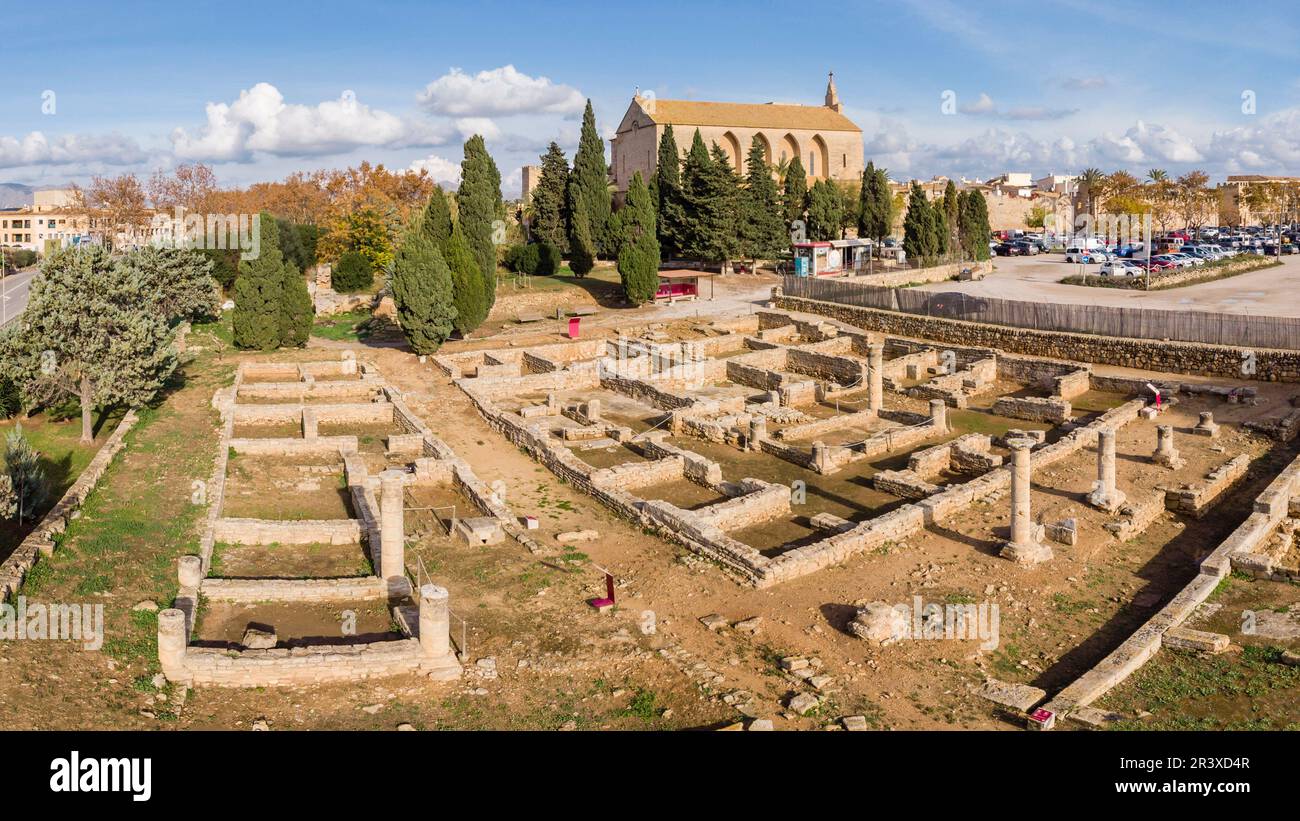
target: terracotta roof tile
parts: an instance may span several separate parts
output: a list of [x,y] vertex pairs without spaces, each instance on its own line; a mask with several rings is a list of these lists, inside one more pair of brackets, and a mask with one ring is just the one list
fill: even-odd
[[657,99],[653,104],[653,112],[647,112],[653,121],[660,124],[754,128],[798,129],[822,131],[862,131],[854,123],[842,114],[826,107],[782,104],[751,104]]

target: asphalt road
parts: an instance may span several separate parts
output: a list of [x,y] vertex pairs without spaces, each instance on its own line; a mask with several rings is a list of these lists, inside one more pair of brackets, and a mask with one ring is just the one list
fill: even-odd
[[[995,271],[978,282],[944,282],[920,286],[923,290],[966,293],[975,296],[1069,304],[1089,304],[1174,310],[1193,310],[1237,314],[1300,317],[1300,255],[1282,256],[1282,268],[1275,267],[1214,281],[1159,291],[1147,292],[1060,284],[1059,279],[1080,273],[1080,265],[1064,263],[1062,255],[1051,254],[1028,257],[998,257]],[[1100,266],[1089,265],[1086,272],[1095,274]]]
[[6,325],[17,318],[24,311],[28,301],[31,280],[37,275],[38,269],[35,267],[5,276],[0,280],[0,326]]

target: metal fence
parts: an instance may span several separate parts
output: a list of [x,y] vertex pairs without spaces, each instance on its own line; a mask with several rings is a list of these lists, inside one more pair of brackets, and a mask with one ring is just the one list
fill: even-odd
[[886,287],[841,280],[785,276],[782,290],[789,296],[870,308],[1038,330],[1082,333],[1102,336],[1192,342],[1250,347],[1300,350],[1300,318],[1227,314],[1207,312],[1019,301],[948,292]]

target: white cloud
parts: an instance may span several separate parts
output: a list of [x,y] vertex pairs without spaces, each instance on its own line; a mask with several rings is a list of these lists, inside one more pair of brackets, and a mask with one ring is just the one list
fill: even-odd
[[1004,110],[998,107],[987,93],[981,93],[975,102],[959,106],[959,111],[965,114],[997,119],[1024,121],[1058,120],[1076,113],[1078,109],[1051,109],[1041,106],[1025,106]]
[[1094,90],[1105,88],[1109,86],[1109,82],[1104,76],[1084,76],[1082,77],[1068,77],[1061,80],[1060,84],[1062,88],[1075,91]]
[[1140,120],[1120,137],[1105,134],[1091,141],[1090,145],[1099,157],[1120,164],[1156,161],[1171,163],[1186,163],[1201,162],[1204,158],[1191,139],[1167,127],[1157,124],[1148,124]]
[[573,87],[554,83],[546,77],[531,77],[518,71],[512,64],[470,75],[455,67],[429,84],[418,96],[419,103],[432,113],[457,117],[504,116],[533,113],[568,114],[580,113],[586,104],[583,95]]
[[0,167],[7,168],[41,165],[63,165],[84,164],[129,165],[143,162],[148,156],[133,139],[119,135],[65,135],[51,139],[41,132],[34,130],[21,139],[5,136],[0,138]]
[[1300,109],[1293,108],[1276,112],[1261,119],[1257,125],[1238,127],[1212,134],[1207,152],[1212,161],[1220,162],[1231,172],[1288,171],[1292,173],[1300,166]]
[[431,155],[415,161],[409,166],[408,171],[417,173],[421,171],[426,171],[434,181],[445,186],[455,186],[459,185],[461,170],[460,164],[436,155]]
[[467,140],[477,134],[489,141],[498,139],[501,133],[500,129],[492,119],[485,117],[467,117],[456,119],[455,125],[462,138]]
[[207,122],[193,133],[183,128],[176,129],[170,137],[176,157],[185,160],[227,161],[248,162],[258,153],[283,156],[310,156],[332,154],[363,146],[388,147],[444,144],[450,134],[447,128],[416,123],[360,103],[351,91],[344,91],[337,100],[324,101],[314,106],[286,103],[278,89],[268,83],[258,83],[251,89],[242,91],[234,103],[209,103],[206,107]]

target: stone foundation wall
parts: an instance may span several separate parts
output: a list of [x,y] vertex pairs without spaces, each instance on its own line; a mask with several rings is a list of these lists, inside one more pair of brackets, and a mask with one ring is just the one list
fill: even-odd
[[266,520],[243,518],[219,518],[213,524],[213,536],[216,541],[230,544],[247,545],[295,544],[328,544],[337,545],[356,544],[361,542],[363,533],[360,522],[355,519],[321,520]]
[[263,578],[255,579],[220,578],[205,578],[200,585],[200,593],[210,601],[253,603],[269,601],[280,602],[313,602],[336,601],[348,602],[388,598],[388,589],[384,580],[372,575],[363,577],[291,579]]
[[266,687],[315,684],[332,681],[347,681],[397,675],[417,671],[423,659],[417,639],[396,639],[362,644],[334,645],[235,651],[218,648],[186,648],[180,678],[173,678],[173,672],[167,678],[193,685],[236,687]]
[[992,414],[1018,419],[1059,424],[1072,418],[1072,406],[1068,401],[1052,397],[1004,397],[997,399],[992,408]]
[[1165,505],[1168,510],[1197,518],[1201,518],[1217,498],[1226,492],[1244,477],[1250,465],[1250,457],[1242,454],[1213,470],[1202,483],[1175,489],[1167,489],[1165,497]]
[[723,531],[734,530],[775,518],[789,516],[791,511],[790,496],[790,487],[754,479],[746,479],[741,482],[742,495],[693,511],[700,520]]
[[[779,295],[773,301],[782,309],[819,314],[868,330],[962,345],[980,345],[1005,351],[1083,362],[1167,372],[1242,378],[1241,367],[1246,348],[1206,344],[1098,336],[1086,334],[1024,329],[886,311]],[[1251,349],[1255,355],[1256,370],[1248,377],[1261,381],[1300,382],[1300,351]]]
[[341,453],[352,453],[358,451],[358,437],[353,435],[345,436],[321,436],[314,439],[286,438],[230,438],[226,444],[238,454],[258,456],[336,456]]

